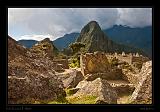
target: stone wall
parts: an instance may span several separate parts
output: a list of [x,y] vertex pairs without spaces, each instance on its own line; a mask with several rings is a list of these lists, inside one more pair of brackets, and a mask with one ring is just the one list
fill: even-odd
[[54,59],[53,62],[60,64],[61,64],[63,69],[69,69],[68,60],[69,59],[56,59],[58,60]]
[[133,59],[132,61],[132,59],[133,57],[129,55],[125,56],[119,55],[117,56],[116,57],[116,58],[122,61],[126,62],[130,64],[132,64]]
[[116,54],[106,54],[107,57],[112,58],[110,57],[115,57],[120,60],[128,63],[131,64],[135,62],[142,62],[143,63],[149,61],[149,58],[142,56],[137,56],[130,54],[132,53],[128,54],[122,54],[124,55],[120,54],[114,53]]
[[148,61],[150,60],[146,57],[141,57],[143,56],[139,57],[134,57],[132,58],[132,62],[142,62],[143,63]]
[[107,58],[105,54],[101,52],[95,52],[93,53],[86,53],[85,55],[81,55],[80,58],[80,65],[82,74],[84,75],[96,73],[104,73],[106,72],[111,68]]

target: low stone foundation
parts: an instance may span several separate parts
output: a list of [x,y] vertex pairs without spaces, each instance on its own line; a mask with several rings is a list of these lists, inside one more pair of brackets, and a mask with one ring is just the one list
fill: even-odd
[[69,69],[68,60],[69,59],[61,59],[55,60],[54,58],[53,62],[60,64],[62,64],[62,68],[65,69]]

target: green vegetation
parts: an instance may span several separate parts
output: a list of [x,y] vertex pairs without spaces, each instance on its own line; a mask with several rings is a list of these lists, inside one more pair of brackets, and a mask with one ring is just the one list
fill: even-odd
[[69,103],[65,97],[60,97],[56,100],[50,101],[51,100],[46,101],[48,100],[35,100],[34,103],[30,103],[33,104],[69,104]]
[[64,48],[62,51],[62,53],[68,56],[71,56],[72,55],[72,51],[71,48]]
[[57,100],[48,102],[47,104],[70,104],[67,100],[67,99],[63,97],[59,97]]
[[64,54],[60,52],[59,52],[57,56],[58,59],[67,59],[67,56]]
[[70,96],[76,93],[79,89],[77,88],[70,88],[65,90],[68,97],[69,96]]
[[144,63],[140,62],[134,62],[133,66],[139,69],[141,69],[142,68],[142,64]]
[[96,96],[89,95],[85,96],[78,97],[77,95],[77,97],[73,96],[67,97],[68,102],[70,102],[72,104],[93,104],[97,103],[95,102],[97,97]]
[[75,67],[79,68],[80,66],[80,57],[78,56],[74,56],[76,57],[72,57],[69,63],[70,63],[69,66],[69,67],[73,68],[77,68]]
[[110,59],[109,62],[111,65],[113,67],[118,65],[118,59],[115,57],[114,57]]
[[96,103],[96,99],[97,97],[96,96],[88,95],[86,96],[77,97],[79,96],[75,97],[76,96],[68,96],[65,101],[53,101],[46,103],[49,104],[95,104]]
[[78,42],[74,42],[76,43],[73,43],[69,45],[70,49],[72,49],[72,51],[73,57],[71,58],[69,64],[70,62],[69,66],[72,68],[74,68],[78,67],[79,69],[80,65],[80,58],[79,53],[84,53],[85,52],[84,47],[85,49],[85,44]]
[[78,42],[76,42],[69,45],[69,46],[72,50],[73,54],[80,52],[81,52],[82,48],[85,48],[85,44]]
[[74,96],[72,95],[76,92],[74,90],[78,91],[74,88],[70,88],[72,89],[67,89],[65,90],[67,94],[67,97],[66,98],[62,97],[63,98],[58,98],[58,100],[51,101],[45,102],[47,101],[43,102],[45,101],[34,101],[36,102],[32,104],[95,104],[96,102],[95,103],[97,96],[90,95],[84,96]]
[[124,64],[124,68],[130,71],[133,71],[133,68],[131,67],[132,66],[127,63],[125,66]]

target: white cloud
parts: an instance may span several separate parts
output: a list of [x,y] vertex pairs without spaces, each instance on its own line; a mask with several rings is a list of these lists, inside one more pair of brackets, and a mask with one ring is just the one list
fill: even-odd
[[53,36],[48,34],[49,35],[39,35],[33,34],[35,35],[25,35],[20,37],[19,40],[36,40],[40,41],[44,39],[44,38],[48,38],[53,39]]
[[[149,25],[152,25],[152,10],[148,8],[144,9],[143,8],[139,9],[132,8],[126,9],[128,8],[9,8],[8,13],[9,31],[9,35],[14,36],[17,40],[21,39],[22,34],[23,35],[34,34],[34,36],[39,34],[44,35],[53,35],[50,37],[52,41],[53,40],[66,34],[67,33],[76,32],[80,32],[80,31],[85,24],[92,20],[96,20],[100,25],[103,29],[105,29],[111,27],[116,24],[129,25],[127,26],[136,27],[141,27]],[[30,37],[25,37],[28,38]]]

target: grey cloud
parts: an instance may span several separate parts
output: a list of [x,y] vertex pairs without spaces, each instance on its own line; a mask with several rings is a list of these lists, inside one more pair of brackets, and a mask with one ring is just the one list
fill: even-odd
[[123,9],[118,9],[120,17],[117,23],[119,24],[126,25],[133,27],[142,27],[152,25],[152,9],[150,8],[131,8],[133,9],[125,8],[121,8]]
[[108,8],[109,9],[103,8],[74,8],[56,8],[49,9],[45,8],[41,9],[32,9],[34,8],[26,9],[28,8],[20,9],[14,9],[10,8],[9,11],[9,28],[12,32],[16,31],[17,28],[21,29],[24,33],[24,35],[33,34],[41,35],[45,35],[50,34],[48,35],[53,35],[52,39],[62,36],[67,33],[76,32],[80,32],[81,28],[90,21],[93,20],[99,21],[98,22],[102,28],[103,29],[105,29],[117,24],[127,25],[133,27],[142,27],[148,25],[152,25],[152,14],[151,9],[128,9]]

